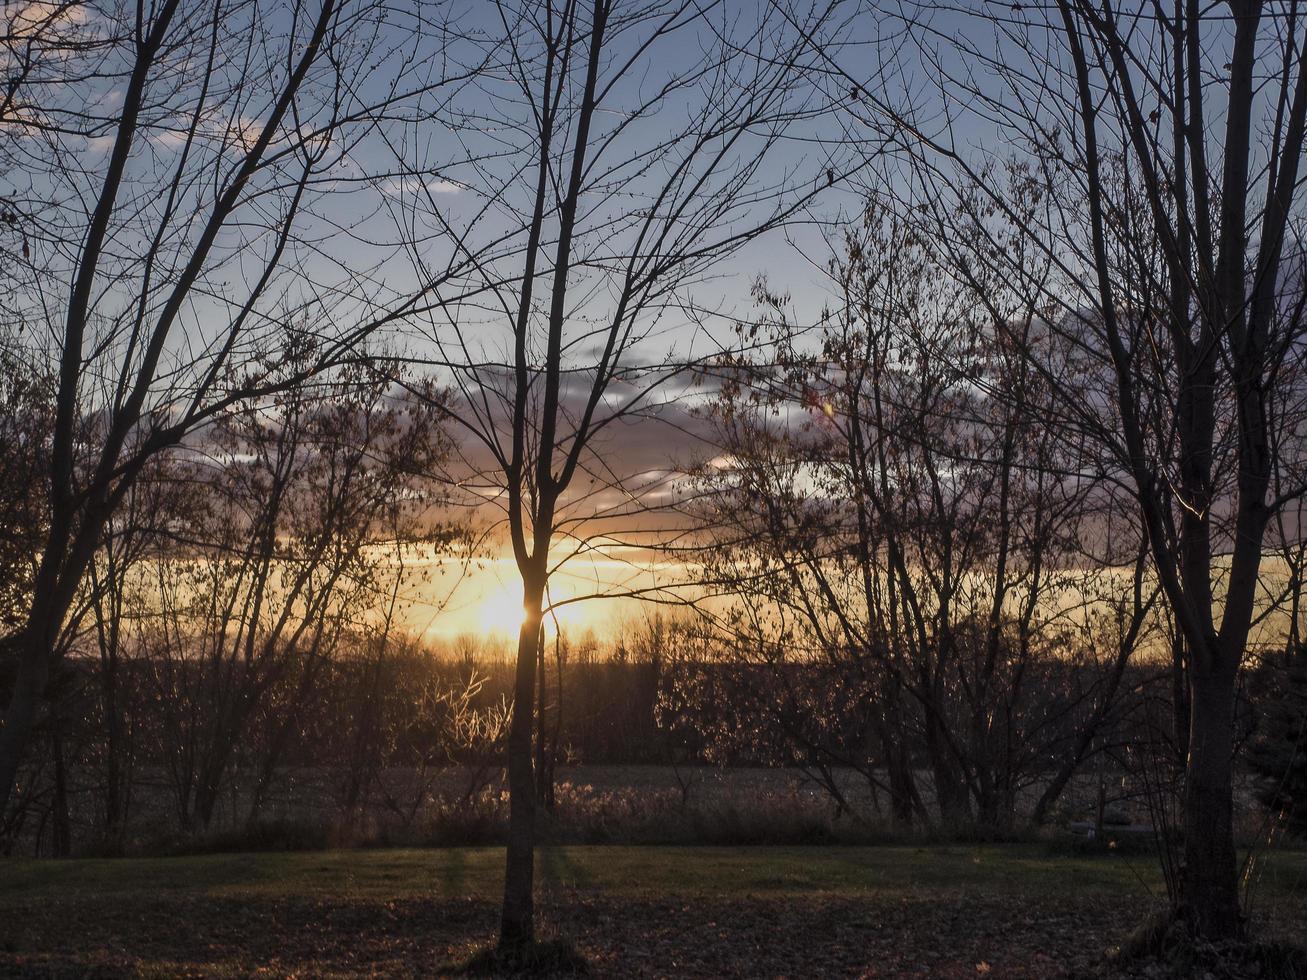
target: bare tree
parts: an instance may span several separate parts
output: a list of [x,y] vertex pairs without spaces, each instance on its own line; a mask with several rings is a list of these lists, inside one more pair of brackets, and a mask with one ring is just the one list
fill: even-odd
[[13,632],[20,626],[36,570],[37,540],[46,522],[46,502],[41,491],[40,475],[48,469],[48,436],[52,423],[52,378],[8,337],[0,350],[0,635],[11,642]]
[[103,740],[103,800],[102,843],[117,846],[130,811],[136,722],[132,709],[133,623],[145,622],[158,611],[149,594],[147,562],[162,559],[179,527],[192,526],[204,506],[169,454],[161,454],[151,461],[128,492],[104,528],[98,552],[89,565],[85,590],[96,654],[100,727]]
[[296,388],[268,403],[252,401],[211,428],[186,469],[191,493],[201,500],[195,519],[147,569],[159,610],[144,621],[142,635],[151,653],[145,661],[154,681],[182,830],[208,828],[221,791],[242,755],[249,756],[252,729],[263,728],[262,758],[252,760],[256,778],[250,810],[256,813],[278,768],[286,742],[343,645],[350,643],[375,607],[398,591],[395,549],[416,542],[438,550],[449,534],[432,513],[433,502],[421,474],[437,467],[447,448],[436,395],[392,404],[388,393],[390,372],[351,367]]
[[[22,255],[31,268],[5,300],[5,318],[31,323],[26,343],[57,366],[46,493],[49,501],[27,608],[16,633],[17,670],[0,738],[0,811],[5,807],[55,659],[56,642],[109,519],[151,458],[240,403],[288,388],[349,355],[351,346],[389,321],[443,299],[440,288],[465,252],[421,282],[386,285],[375,272],[389,252],[368,216],[385,202],[384,172],[362,171],[357,159],[401,152],[387,138],[423,117],[467,76],[437,55],[448,38],[440,6],[397,12],[389,4],[340,0],[264,4],[250,0],[164,1],[154,5],[58,4],[37,25],[9,23],[4,56],[16,69],[1,97],[0,135],[7,182],[4,213],[19,215]],[[302,350],[311,336],[319,357],[309,364],[282,355],[287,347]],[[57,48],[42,58],[41,40],[50,36]]]
[[[550,578],[568,557],[601,549],[604,531],[632,525],[645,506],[636,499],[651,477],[624,473],[614,452],[627,422],[654,416],[677,372],[665,349],[683,343],[681,361],[692,358],[693,329],[678,326],[706,315],[690,287],[767,229],[783,223],[847,168],[818,143],[788,142],[826,109],[807,83],[800,37],[767,7],[738,10],[729,4],[696,0],[557,0],[543,4],[502,1],[486,29],[487,43],[504,53],[464,111],[493,140],[494,152],[449,178],[487,201],[470,238],[495,236],[507,213],[530,216],[524,231],[504,245],[504,259],[484,264],[485,301],[480,307],[447,308],[429,322],[433,357],[454,379],[459,395],[452,409],[468,435],[465,483],[502,511],[523,588],[523,616],[518,635],[514,709],[508,748],[511,815],[500,947],[508,951],[533,941],[533,852],[535,813],[532,740],[539,639]],[[414,228],[443,228],[449,220],[432,194],[411,201]],[[827,12],[792,11],[811,33],[829,28]]]
[[436,800],[438,775],[459,768],[459,789],[452,802],[457,807],[475,806],[488,786],[502,774],[503,748],[510,712],[507,697],[491,698],[486,690],[486,678],[472,666],[451,676],[438,670],[429,652],[386,631],[370,637],[366,648],[343,664],[354,680],[344,688],[340,709],[348,720],[344,749],[345,771],[339,793],[346,833],[353,832],[366,812],[375,805],[406,828],[411,828],[426,804]]
[[[1307,27],[1298,4],[1243,0],[1207,7],[1189,1],[1120,10],[1107,4],[1062,0],[1047,8],[1020,6],[997,13],[918,8],[910,36],[920,41],[907,55],[938,90],[912,112],[868,93],[862,118],[879,134],[891,125],[917,165],[914,205],[938,218],[934,234],[963,241],[958,272],[1029,283],[1029,271],[1013,262],[1014,241],[1052,265],[1044,290],[1050,304],[1049,328],[1063,343],[1029,347],[1030,361],[1059,394],[1055,425],[1090,433],[1133,492],[1157,578],[1175,623],[1188,704],[1187,759],[1183,799],[1184,857],[1177,911],[1200,936],[1219,938],[1241,933],[1232,820],[1236,682],[1261,597],[1260,575],[1270,522],[1303,493],[1302,390],[1298,377],[1304,326],[1302,150],[1307,119]],[[962,227],[938,214],[961,196],[977,204]],[[830,61],[831,77],[849,84],[849,68]]]
[[[946,826],[1008,830],[1021,792],[1053,776],[1044,811],[1069,780],[1114,705],[1116,691],[1152,603],[1137,561],[1123,592],[1096,575],[1101,557],[1086,568],[1085,553],[1094,530],[1097,481],[1083,446],[1062,438],[1044,423],[1049,389],[1007,338],[1028,336],[1040,323],[1039,293],[958,285],[948,255],[881,204],[872,203],[859,227],[848,230],[830,269],[835,302],[813,329],[799,327],[785,300],[760,286],[775,342],[759,356],[730,366],[712,408],[721,454],[700,468],[692,504],[706,528],[700,566],[711,581],[733,583],[745,608],[738,618],[756,638],[757,666],[771,666],[787,708],[777,714],[817,766],[852,765],[889,794],[895,821],[907,824],[922,809],[908,748],[920,746],[930,767],[939,817]],[[1062,691],[1067,675],[1103,675],[1079,695]],[[1084,651],[1081,664],[1058,663],[1057,652]],[[1102,601],[1120,612],[1115,623],[1095,611]],[[1084,739],[1066,739],[1072,718],[1082,726]],[[1128,522],[1115,547],[1128,547]],[[828,771],[821,781],[839,795]]]
[[20,337],[26,325],[18,314],[21,289],[31,284],[35,270],[42,267],[41,256],[33,250],[40,222],[46,219],[40,193],[24,193],[23,178],[29,176],[27,138],[55,122],[41,110],[41,103],[67,98],[71,90],[88,85],[101,72],[111,49],[123,39],[108,22],[90,25],[91,6],[80,0],[57,0],[53,2],[7,3],[0,13],[0,70],[5,78],[0,87],[0,201],[0,314],[6,327]]

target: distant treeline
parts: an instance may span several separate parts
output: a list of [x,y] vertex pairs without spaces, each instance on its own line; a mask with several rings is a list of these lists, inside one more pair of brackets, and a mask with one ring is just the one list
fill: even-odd
[[[413,641],[360,642],[326,659],[289,655],[272,670],[204,657],[170,657],[145,647],[130,652],[108,672],[102,659],[70,656],[58,680],[60,710],[47,716],[5,837],[9,850],[58,854],[153,849],[244,832],[291,816],[330,829],[334,842],[362,841],[379,822],[411,828],[439,814],[497,811],[513,676],[511,661],[487,651],[432,650]],[[547,641],[536,739],[540,802],[552,807],[559,765],[654,765],[674,767],[687,800],[697,766],[798,767],[826,793],[834,817],[867,827],[1009,834],[1077,812],[1065,797],[1074,778],[1090,772],[1111,782],[1114,797],[1174,772],[1176,750],[1167,671],[1145,663],[1126,667],[1105,706],[1106,669],[1088,654],[1036,657],[1026,663],[1020,698],[997,708],[979,728],[959,689],[946,701],[947,719],[929,719],[925,709],[886,716],[873,688],[856,686],[839,663],[767,663],[689,624],[652,621],[605,649],[593,642]],[[1241,731],[1254,732],[1254,698],[1241,699]],[[930,732],[939,721],[946,734],[945,758]]]

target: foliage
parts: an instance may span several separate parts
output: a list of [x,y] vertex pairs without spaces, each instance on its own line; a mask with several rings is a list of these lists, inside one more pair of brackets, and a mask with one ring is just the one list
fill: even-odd
[[1291,834],[1307,837],[1307,656],[1300,647],[1290,653],[1285,665],[1267,665],[1268,693],[1263,704],[1259,728],[1248,752],[1248,764],[1258,780],[1258,798]]

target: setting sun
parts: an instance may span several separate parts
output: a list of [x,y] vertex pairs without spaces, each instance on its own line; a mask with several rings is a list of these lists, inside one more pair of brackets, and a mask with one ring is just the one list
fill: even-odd
[[525,610],[522,600],[520,585],[516,589],[512,583],[489,590],[477,606],[476,617],[485,633],[502,632],[514,635],[518,632],[525,618]]
[[[515,636],[526,618],[520,584],[510,580],[503,584],[489,587],[477,605],[474,618],[484,633],[503,633]],[[552,596],[554,603],[564,603],[550,610],[547,601],[544,617],[544,627],[547,634],[554,633],[555,624],[567,630],[583,629],[595,624],[586,607],[594,603],[568,602],[576,594],[554,588]]]

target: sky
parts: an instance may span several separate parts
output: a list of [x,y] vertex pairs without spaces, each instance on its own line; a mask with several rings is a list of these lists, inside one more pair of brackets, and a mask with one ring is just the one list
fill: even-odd
[[[243,344],[277,346],[280,324],[291,321],[327,337],[402,304],[418,286],[459,265],[427,298],[436,308],[391,320],[373,341],[445,381],[456,380],[455,362],[483,363],[475,380],[495,381],[494,361],[504,359],[521,271],[522,213],[529,208],[535,130],[507,59],[510,41],[529,59],[540,53],[527,20],[504,25],[491,3],[457,1],[447,4],[396,3],[375,20],[366,2],[344,4],[357,38],[341,49],[344,107],[350,112],[400,91],[381,118],[365,112],[341,128],[319,162],[278,271],[253,307]],[[750,72],[766,74],[784,25],[758,26],[771,8],[758,0],[703,4],[707,17],[659,36],[659,18],[623,23],[602,67],[603,102],[595,120],[567,311],[567,335],[577,367],[593,358],[592,326],[610,316],[626,258],[637,245],[639,210],[652,209],[693,250],[760,220],[775,186],[783,203],[823,189],[792,223],[690,273],[675,291],[651,301],[630,324],[637,338],[628,361],[652,362],[706,353],[725,343],[735,319],[755,315],[749,289],[758,274],[783,275],[783,289],[813,293],[825,255],[809,220],[837,213],[857,197],[826,183],[829,167],[855,155],[827,120],[802,117],[821,92],[802,72],[767,94],[750,90]],[[317,8],[314,2],[234,2],[210,25],[205,5],[182,4],[183,42],[161,53],[110,228],[84,349],[89,362],[109,351],[133,349],[129,328],[136,311],[162,309],[225,179],[272,105],[272,92]],[[86,226],[110,158],[130,62],[113,48],[94,73],[62,75],[58,60],[28,108],[56,127],[9,141],[0,194],[42,218],[26,231],[43,273],[24,285],[29,327],[20,340],[55,357],[72,269],[68,248]],[[185,402],[185,377],[205,370],[275,247],[298,157],[293,153],[252,181],[236,220],[220,236],[166,348],[154,405],[169,413]],[[594,473],[648,485],[702,454],[700,423],[680,403],[661,410],[661,421],[614,426],[586,462]],[[503,540],[488,549],[491,572],[470,577],[445,607],[446,633],[503,616]],[[630,582],[630,566],[609,548],[607,555],[577,557],[559,581],[560,592],[649,588],[647,570]],[[321,121],[337,78],[326,70],[315,75],[270,151],[279,154]],[[799,117],[768,123],[786,129],[757,167],[761,126],[729,146],[705,126],[731,127],[738,113],[716,100],[730,97],[767,119],[791,106]],[[738,78],[696,72],[721,34],[750,47],[755,54],[737,59]],[[77,28],[98,39],[114,31],[115,7],[91,4],[78,12]],[[615,494],[588,491],[573,503],[573,518],[613,506]],[[85,411],[114,390],[96,366],[86,374]],[[210,27],[219,41],[211,85],[202,87]],[[673,178],[691,151],[699,154],[683,183]],[[159,261],[143,262],[163,221]],[[568,390],[564,411],[575,411],[582,392]],[[462,439],[469,463],[480,467],[471,439]],[[492,523],[495,509],[486,506],[473,520]],[[535,309],[532,332],[539,337],[544,310]],[[560,181],[570,161],[558,158],[553,177]]]
[[[783,271],[783,288],[815,295],[827,249],[809,223],[819,212],[826,218],[848,204],[848,191],[828,187],[827,170],[847,164],[858,151],[839,144],[841,133],[826,120],[779,119],[772,124],[785,130],[756,168],[753,161],[765,144],[752,132],[730,146],[717,137],[700,138],[711,123],[726,133],[737,123],[733,100],[758,95],[714,76],[690,82],[720,28],[747,42],[765,3],[718,4],[708,21],[656,37],[657,20],[629,25],[609,52],[600,77],[604,98],[592,131],[574,255],[579,260],[569,280],[564,335],[574,373],[563,393],[562,417],[576,419],[585,401],[598,338],[592,332],[612,318],[630,257],[658,259],[680,247],[698,249],[761,220],[773,202],[768,189],[778,185],[781,204],[824,189],[788,229],[777,229],[691,275],[626,319],[634,338],[623,360],[628,367],[703,355],[729,344],[735,320],[757,315],[750,293],[756,277]],[[702,442],[706,428],[678,389],[660,410],[611,427],[588,452],[564,512],[569,525],[555,540],[555,555],[565,555],[578,539],[602,533],[605,542],[566,561],[556,582],[560,594],[644,590],[684,574],[665,563],[655,577],[647,566],[656,555],[627,549],[667,519],[648,510],[669,476],[713,451]],[[430,252],[414,249],[408,255],[416,272],[440,267],[445,240],[434,232],[446,223],[468,229],[465,245],[473,252],[512,228],[531,207],[535,130],[509,74],[497,70],[452,101],[447,118],[469,122],[456,138],[467,159],[442,165],[424,161],[441,181],[442,193],[425,194],[433,173],[392,195],[393,212],[412,227],[432,231]],[[466,387],[455,404],[466,417],[484,409],[461,440],[463,471],[478,474],[479,492],[490,500],[479,516],[493,522],[499,476],[476,438],[489,433],[505,445],[504,384],[503,362],[510,360],[510,327],[518,296],[521,256],[512,252],[482,265],[453,288],[465,288],[479,276],[500,281],[468,303],[405,322],[404,347]],[[491,568],[463,581],[430,628],[453,633],[519,605],[503,534],[490,546]],[[797,111],[823,97],[800,73],[758,110],[768,117],[791,104]],[[595,626],[631,613],[631,601],[596,599],[570,615]],[[532,339],[528,356],[540,356],[548,294],[531,313]],[[469,32],[503,33],[485,6],[463,24]],[[618,383],[601,403],[601,413],[616,411],[633,390]],[[650,242],[665,228],[683,243],[664,252]],[[555,180],[567,174],[571,160],[564,153],[554,161]],[[653,238],[641,237],[645,211],[654,213]],[[773,26],[761,49],[776,45],[781,26]],[[736,67],[746,75],[757,66],[746,57]],[[504,155],[486,159],[488,146],[508,148]],[[522,31],[516,42],[530,52],[529,31]],[[684,164],[691,179],[678,183],[675,175]],[[493,393],[488,408],[479,401],[487,389]],[[721,144],[724,164],[712,155]],[[634,56],[631,71],[617,71]],[[546,238],[557,231],[546,219]]]
[[[514,639],[523,617],[521,583],[512,558],[499,557],[477,561],[469,570],[453,558],[436,559],[435,564],[444,566],[444,576],[437,570],[435,579],[414,583],[401,591],[405,599],[397,615],[398,623],[405,632],[437,644],[452,644],[467,635],[491,636],[506,643]],[[678,564],[642,561],[634,565],[613,559],[572,561],[553,577],[550,588],[551,600],[559,604],[546,619],[546,633],[552,635],[560,629],[573,638],[592,631],[599,639],[613,639],[628,621],[655,614],[656,610],[649,602],[622,596],[634,590],[646,590],[682,581],[686,570]]]
[[[493,361],[504,360],[521,265],[521,217],[532,199],[533,117],[506,62],[510,44],[534,57],[528,21],[504,25],[492,3],[462,0],[446,4],[394,3],[386,20],[368,24],[366,45],[347,49],[365,69],[348,76],[350,106],[377,100],[392,86],[409,93],[382,122],[371,118],[348,125],[326,155],[291,248],[294,259],[258,308],[270,323],[291,317],[331,330],[393,304],[453,262],[462,267],[433,293],[442,304],[425,314],[403,316],[376,339],[447,381],[457,380],[454,363],[484,361],[475,378],[495,381]],[[592,134],[587,188],[567,309],[567,332],[579,368],[594,358],[587,332],[611,314],[620,274],[637,241],[640,210],[659,207],[692,247],[757,220],[765,201],[726,207],[710,225],[693,230],[656,196],[719,105],[713,100],[738,89],[715,75],[678,88],[699,67],[719,30],[768,58],[780,49],[781,24],[754,31],[769,6],[762,0],[705,4],[713,11],[703,22],[656,37],[653,21],[627,25],[602,66],[604,83],[631,57],[637,65],[608,88]],[[893,157],[876,157],[871,132],[850,114],[793,119],[757,169],[750,169],[761,139],[754,133],[732,149],[724,170],[690,193],[673,183],[691,215],[714,191],[745,202],[760,188],[783,185],[790,198],[819,190],[794,220],[700,270],[634,320],[636,360],[699,355],[728,342],[734,321],[757,316],[750,289],[760,275],[790,300],[800,320],[815,321],[829,296],[822,271],[830,254],[829,228],[857,217],[868,185],[895,178]],[[957,35],[1002,55],[1004,40],[976,14],[993,12],[988,5],[900,5],[887,16],[852,0],[832,6],[822,49],[765,111],[846,99],[839,68],[888,103],[916,105],[923,120],[940,121],[931,58],[946,72],[968,69],[946,42]],[[112,240],[112,260],[97,300],[103,334],[87,340],[88,351],[114,331],[139,298],[120,284],[133,274],[159,208],[160,181],[180,159],[188,107],[196,99],[194,51],[178,50],[165,59],[165,78],[130,166],[131,195]],[[289,37],[303,35],[303,12],[293,1],[238,6],[218,26],[231,59],[217,73],[238,97],[203,119],[204,151],[193,166],[223,167],[239,147],[244,127],[267,109],[267,99],[251,81],[250,58],[275,74]],[[60,149],[76,164],[57,174],[14,166],[0,177],[0,195],[58,200],[50,225],[82,222],[103,170],[124,82],[121,64],[66,89],[62,106],[69,118],[98,105],[107,124],[86,137],[65,136]],[[241,229],[222,241],[172,350],[179,364],[218,337],[268,252],[268,229],[276,225],[278,168],[247,206]],[[712,451],[692,399],[672,401],[655,418],[613,427],[587,462],[599,477],[653,487]],[[454,589],[413,596],[413,628],[443,634],[511,626],[519,602],[502,538],[486,548],[485,564]],[[571,558],[556,582],[559,596],[648,588],[681,578],[674,561],[650,570],[651,552],[616,551],[660,520],[647,514],[625,522],[604,550]],[[954,135],[977,152],[1006,153],[979,113],[956,117]],[[632,612],[631,600],[597,600],[562,615],[596,626]],[[582,485],[570,506],[579,519],[619,506],[621,493]],[[184,187],[184,205],[202,216],[212,185],[199,177]],[[265,63],[242,46],[256,27],[274,43]],[[175,223],[177,256],[199,231],[194,219]],[[903,17],[924,18],[917,45],[900,43]],[[488,464],[465,433],[463,474]],[[33,296],[47,303],[66,287],[58,278],[33,285]],[[870,155],[873,166],[852,180],[828,182],[827,171],[847,172]],[[568,388],[563,409],[574,418],[584,392]],[[493,501],[469,518],[488,527],[496,520]],[[30,160],[39,160],[48,148],[32,144]],[[748,175],[731,197],[729,180]],[[327,91],[333,79],[324,75],[315,93]]]

